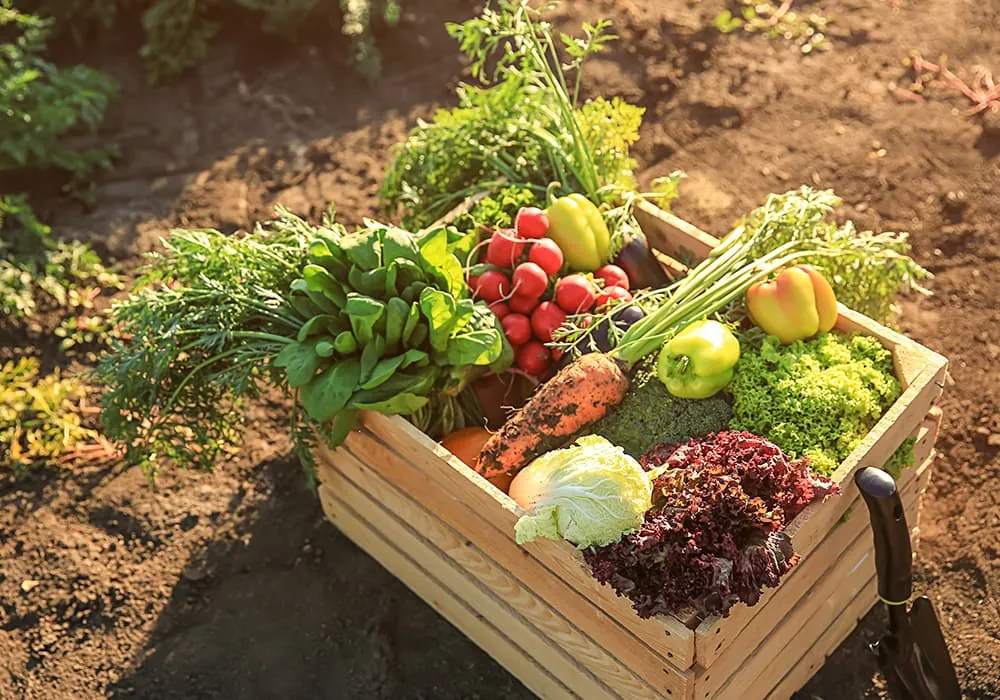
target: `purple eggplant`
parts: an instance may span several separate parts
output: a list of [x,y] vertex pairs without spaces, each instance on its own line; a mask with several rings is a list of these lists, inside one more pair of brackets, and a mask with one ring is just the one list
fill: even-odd
[[625,242],[613,262],[625,271],[629,279],[632,289],[651,288],[660,288],[669,283],[669,279],[650,250],[645,235],[638,233],[628,233]]
[[[580,338],[573,346],[580,355],[596,352],[608,352],[614,348],[609,332],[611,322],[623,332],[646,315],[638,306],[628,305],[613,313],[610,320],[605,317],[592,332]],[[559,364],[560,368],[570,363],[571,352],[563,356]]]

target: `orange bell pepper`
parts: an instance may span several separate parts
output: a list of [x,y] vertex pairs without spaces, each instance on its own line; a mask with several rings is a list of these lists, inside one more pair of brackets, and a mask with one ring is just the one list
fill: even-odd
[[804,340],[822,332],[829,332],[834,326],[838,315],[837,302],[832,287],[819,271],[809,265],[799,265],[781,271],[773,280],[760,282],[751,286],[747,292],[747,306],[754,323],[770,335],[777,336],[782,343],[787,345],[799,340]]

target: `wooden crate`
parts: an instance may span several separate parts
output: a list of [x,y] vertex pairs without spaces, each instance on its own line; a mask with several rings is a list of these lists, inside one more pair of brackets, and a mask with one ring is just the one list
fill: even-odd
[[[627,601],[593,579],[580,553],[569,543],[542,539],[521,546],[514,542],[514,525],[522,512],[511,499],[403,419],[365,412],[360,426],[340,449],[318,449],[320,495],[325,513],[337,527],[542,698],[666,698],[672,700],[787,698],[807,681],[876,601],[871,532],[852,477],[858,466],[883,464],[909,435],[916,437],[916,466],[904,471],[898,483],[916,546],[920,500],[931,476],[940,413],[935,407],[947,374],[947,360],[917,343],[841,306],[837,329],[873,335],[891,350],[904,392],[833,476],[842,493],[807,508],[787,528],[802,561],[754,606],[737,605],[727,618],[698,619],[694,614],[640,619]],[[703,258],[718,240],[670,214],[643,203],[638,213],[643,228],[667,271],[683,272],[683,262]]]

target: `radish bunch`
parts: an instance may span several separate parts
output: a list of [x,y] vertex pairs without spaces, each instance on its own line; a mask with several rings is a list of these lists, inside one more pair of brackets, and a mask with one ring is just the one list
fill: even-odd
[[474,298],[485,300],[501,322],[505,335],[515,350],[515,363],[520,370],[533,377],[544,377],[562,353],[545,345],[554,339],[552,334],[566,319],[567,315],[599,310],[613,300],[630,301],[629,279],[622,269],[614,265],[606,265],[590,275],[575,274],[559,277],[564,265],[564,253],[553,240],[544,237],[548,230],[548,220],[544,212],[535,208],[522,208],[516,216],[514,229],[497,229],[487,241],[476,270],[482,272],[467,279]]

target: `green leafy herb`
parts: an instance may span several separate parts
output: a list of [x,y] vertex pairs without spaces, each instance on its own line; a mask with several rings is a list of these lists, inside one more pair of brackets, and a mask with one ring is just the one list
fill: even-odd
[[[287,302],[288,290],[301,271],[314,230],[302,220],[282,211],[278,219],[262,225],[253,234],[230,237],[216,231],[174,231],[163,243],[167,253],[153,255],[131,298],[112,307],[112,319],[126,340],[115,341],[110,352],[100,359],[93,375],[105,386],[102,420],[106,434],[125,445],[128,459],[154,474],[164,458],[183,466],[210,468],[220,455],[232,450],[238,443],[242,403],[259,396],[268,383],[268,370],[277,355],[304,373],[310,361],[305,352],[288,350],[302,323]],[[292,424],[298,453],[305,466],[311,464],[307,447],[312,431]]]
[[524,0],[499,0],[496,10],[488,6],[480,17],[447,27],[471,61],[471,76],[490,87],[461,86],[458,90],[459,104],[455,109],[438,111],[431,122],[419,122],[405,142],[396,148],[379,195],[390,210],[402,209],[402,222],[411,227],[427,226],[469,195],[508,184],[529,187],[540,197],[553,182],[561,193],[579,192],[596,202],[610,202],[618,189],[633,189],[632,161],[627,152],[637,138],[643,110],[619,100],[598,99],[579,105],[580,71],[585,60],[614,38],[608,33],[609,23],[603,20],[583,26],[582,38],[559,34]]
[[857,231],[851,222],[840,225],[830,220],[833,211],[841,202],[831,190],[816,191],[808,186],[778,195],[771,195],[763,205],[754,211],[742,223],[749,231],[759,232],[752,254],[759,256],[791,241],[818,239],[837,252],[837,256],[807,257],[798,262],[812,264],[822,269],[831,282],[838,300],[850,308],[881,322],[890,321],[894,314],[894,304],[900,292],[913,291],[928,293],[918,281],[930,278],[931,274],[909,257],[910,247],[906,233]]

